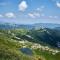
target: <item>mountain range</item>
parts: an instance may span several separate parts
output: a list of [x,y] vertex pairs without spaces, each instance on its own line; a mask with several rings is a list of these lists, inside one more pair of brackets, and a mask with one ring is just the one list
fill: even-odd
[[[60,24],[53,24],[53,23],[35,23],[35,24],[11,24],[11,23],[0,23],[0,29],[15,29],[15,28],[23,28],[23,29],[39,29],[39,28],[50,28],[52,29],[55,28],[55,29],[57,28],[57,29],[60,28]],[[58,27],[58,28],[57,27]]]

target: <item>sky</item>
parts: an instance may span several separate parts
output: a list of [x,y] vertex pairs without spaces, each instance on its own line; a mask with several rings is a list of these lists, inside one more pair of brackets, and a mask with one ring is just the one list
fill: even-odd
[[41,23],[55,23],[60,24],[60,0],[0,0],[0,23],[3,22],[13,23],[24,24],[28,24]]

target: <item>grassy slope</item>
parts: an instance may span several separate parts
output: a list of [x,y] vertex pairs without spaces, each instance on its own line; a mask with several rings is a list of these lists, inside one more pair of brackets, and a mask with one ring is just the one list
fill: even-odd
[[[41,57],[41,56],[45,58],[41,59],[44,60],[45,59],[45,60],[57,60],[57,59],[60,60],[60,53],[57,54],[55,55],[52,55],[52,54],[46,51],[41,51],[37,49],[37,50],[33,50],[34,51],[34,55],[33,56],[28,56],[28,55],[23,54],[21,51],[18,50],[20,49],[21,46],[21,44],[19,44],[18,40],[17,42],[14,42],[14,40],[11,40],[11,37],[9,37],[10,35],[6,34],[6,32],[5,31],[2,31],[2,34],[0,34],[0,60],[39,60],[39,57]],[[13,32],[18,33],[18,31],[20,32],[19,30],[15,32],[14,30]],[[21,32],[23,35],[24,31],[21,30]],[[26,32],[26,31],[25,32]]]
[[29,59],[33,60],[35,59],[31,56],[28,56],[23,54],[19,51],[20,45],[18,42],[14,42],[12,39],[12,42],[10,38],[9,38],[4,34],[0,34],[0,60],[31,60]]

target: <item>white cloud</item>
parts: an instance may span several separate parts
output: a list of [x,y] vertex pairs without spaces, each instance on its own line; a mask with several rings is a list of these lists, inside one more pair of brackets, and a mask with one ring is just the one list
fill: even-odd
[[58,18],[58,16],[54,16],[54,18]]
[[40,13],[35,12],[34,15],[34,16],[39,17],[40,17]]
[[41,8],[37,8],[38,12],[40,9]]
[[41,6],[36,9],[38,11],[43,11],[45,7],[46,6]]
[[49,16],[49,18],[53,18],[53,16]]
[[28,6],[26,2],[27,1],[22,1],[19,5],[19,10],[21,11],[25,11],[26,10]]
[[40,13],[35,12],[33,13],[29,13],[28,16],[32,17],[30,18],[35,18],[40,17]]
[[34,14],[30,13],[28,14],[31,18],[35,18]]
[[38,11],[42,11],[42,9],[40,8],[35,9]]
[[9,18],[14,18],[15,16],[15,14],[11,12],[7,13],[4,15]]
[[4,17],[2,16],[4,15],[0,14],[0,18]]
[[56,19],[59,17],[57,16],[49,16],[49,18]]
[[56,2],[57,7],[59,7],[60,9],[60,3],[58,2]]

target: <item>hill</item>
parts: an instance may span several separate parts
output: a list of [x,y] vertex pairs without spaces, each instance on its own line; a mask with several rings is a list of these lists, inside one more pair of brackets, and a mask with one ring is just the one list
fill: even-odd
[[26,29],[17,28],[15,29],[0,29],[0,60],[31,60],[29,59],[34,60],[57,60],[58,59],[59,60],[60,58],[60,44],[59,46],[60,42],[59,44],[60,40],[60,31],[55,29],[44,28],[36,29],[30,29],[32,30]]

